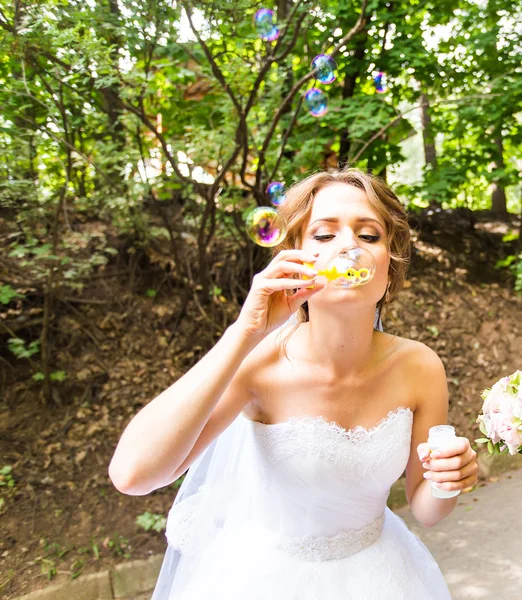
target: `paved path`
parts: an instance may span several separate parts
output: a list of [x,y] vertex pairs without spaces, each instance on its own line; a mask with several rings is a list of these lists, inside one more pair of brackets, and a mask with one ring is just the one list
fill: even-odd
[[450,589],[453,600],[522,600],[522,469],[499,475],[499,480],[461,496],[453,512],[434,528],[426,528],[416,522],[407,507],[394,511],[407,522],[409,527],[428,547],[441,568]]

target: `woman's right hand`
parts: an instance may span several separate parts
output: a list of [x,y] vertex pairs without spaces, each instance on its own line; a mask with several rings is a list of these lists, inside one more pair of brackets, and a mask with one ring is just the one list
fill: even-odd
[[[319,284],[313,280],[317,273],[314,269],[304,265],[303,263],[315,263],[317,256],[301,250],[283,250],[272,260],[264,270],[254,276],[251,288],[239,315],[237,322],[247,334],[264,336],[269,334],[289,319],[292,314],[306,301],[313,295],[324,288],[324,284]],[[310,277],[304,280],[291,278],[295,274]],[[287,295],[287,290],[297,290],[293,295]]]

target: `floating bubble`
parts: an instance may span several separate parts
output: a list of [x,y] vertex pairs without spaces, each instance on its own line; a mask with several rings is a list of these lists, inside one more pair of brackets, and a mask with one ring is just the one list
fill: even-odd
[[269,184],[266,191],[268,198],[273,205],[278,206],[282,204],[286,198],[285,193],[286,192],[284,184],[276,181]]
[[274,208],[268,207],[257,207],[247,214],[246,221],[246,226],[249,237],[257,244],[264,247],[272,247],[281,243],[286,236],[287,228],[286,221]]
[[376,92],[382,94],[387,92],[389,88],[388,87],[386,81],[386,77],[385,73],[381,72],[377,72],[379,73],[373,79]]
[[261,38],[264,39],[262,40],[271,42],[277,40],[280,34],[280,29],[276,26],[275,26],[270,30],[271,31]]
[[[326,279],[326,283],[337,288],[346,289],[354,288],[369,283],[373,278],[375,274],[376,268],[375,260],[372,254],[366,249],[358,247],[354,247],[343,251],[328,262],[324,269],[319,269],[316,279],[323,277]],[[307,266],[314,268],[313,263],[303,263]],[[310,277],[303,277],[307,279]]]
[[255,13],[254,18],[254,23],[259,33],[264,35],[270,31],[274,25],[274,14],[272,10],[267,8],[261,8]]
[[314,77],[323,84],[331,84],[336,78],[335,72],[337,69],[337,64],[331,56],[323,54],[319,54],[314,58],[311,64],[312,69],[317,70]]
[[266,8],[262,8],[255,13],[254,20],[255,27],[261,38],[265,41],[275,41],[279,36],[280,32],[279,28],[275,25],[274,12],[271,10]]
[[307,109],[312,116],[317,117],[322,117],[327,113],[328,109],[328,99],[325,93],[317,88],[312,88],[307,91],[304,98],[304,102]]

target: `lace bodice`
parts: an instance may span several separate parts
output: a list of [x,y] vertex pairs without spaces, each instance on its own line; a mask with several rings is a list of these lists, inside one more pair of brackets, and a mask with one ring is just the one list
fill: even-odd
[[[254,430],[254,436],[259,447],[259,458],[268,468],[268,472],[278,463],[294,455],[304,453],[323,458],[337,466],[347,482],[360,482],[364,475],[373,471],[386,462],[386,454],[383,450],[394,452],[401,450],[401,458],[407,448],[409,456],[409,444],[411,435],[412,413],[411,409],[402,406],[392,411],[377,424],[369,429],[360,425],[348,430],[333,421],[329,421],[323,417],[305,415],[294,417],[278,424],[265,424],[250,420],[241,415]],[[402,464],[397,454],[395,460]]]
[[[275,547],[303,560],[328,560],[351,555],[372,544],[380,535],[383,525],[386,502],[391,486],[403,473],[409,458],[413,417],[411,408],[399,407],[392,411],[375,426],[369,429],[359,426],[349,430],[323,418],[303,415],[272,425],[253,421],[241,414],[234,424],[241,439],[240,457],[234,468],[241,483],[229,484],[230,494],[217,494],[203,485],[196,497],[192,496],[173,507],[169,516],[167,535],[170,545],[187,548],[195,523],[195,511],[208,494],[209,508],[221,500],[224,508],[218,527],[236,526],[243,516],[274,536]],[[227,486],[225,472],[223,486]]]

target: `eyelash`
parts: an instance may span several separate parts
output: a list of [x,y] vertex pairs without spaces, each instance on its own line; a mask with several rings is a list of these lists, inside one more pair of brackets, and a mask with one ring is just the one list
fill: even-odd
[[[362,236],[358,236],[363,239],[366,238],[371,238],[369,239],[364,239],[369,243],[375,243],[379,241],[380,240],[380,236],[376,235],[360,235]],[[316,241],[326,241],[333,238],[335,236],[331,234],[326,234],[328,235],[315,235],[313,236]]]

